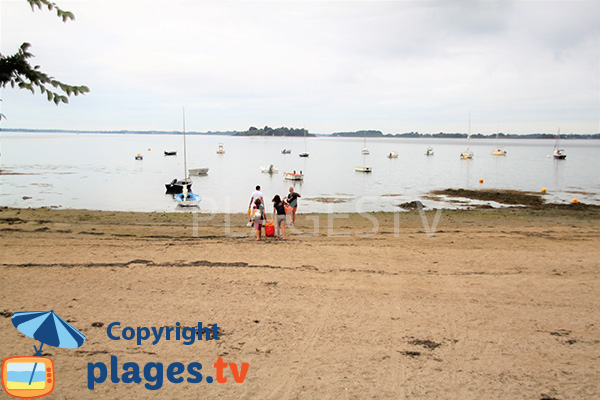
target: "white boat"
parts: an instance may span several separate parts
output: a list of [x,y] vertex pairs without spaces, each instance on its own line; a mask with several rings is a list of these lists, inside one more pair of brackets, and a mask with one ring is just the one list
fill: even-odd
[[398,158],[398,152],[396,151],[391,151],[391,152],[387,154],[387,158]]
[[304,133],[305,151],[300,153],[299,152],[299,157],[309,157],[309,153],[307,152],[307,148],[306,135],[307,131],[308,130],[304,129]]
[[[188,190],[187,186],[184,185],[181,193],[175,195],[174,198],[177,202],[179,206],[186,207],[197,207],[202,198],[197,194],[195,194]],[[190,180],[189,176],[187,176],[188,169],[187,168],[187,154],[186,143],[185,120],[185,109],[183,109],[183,131],[184,153],[184,176],[186,176],[185,181]]]
[[563,149],[559,149],[560,133],[560,129],[559,127],[558,132],[556,137],[555,144],[553,153],[553,157],[556,159],[565,159],[567,155],[566,154]]
[[278,173],[278,169],[271,164],[272,165],[266,166],[261,166],[261,172],[266,173],[272,174],[276,174]]
[[181,193],[174,195],[175,200],[177,201],[179,206],[186,207],[198,207],[201,200],[201,196],[190,192],[188,194],[187,189],[183,189],[185,190]]
[[370,153],[367,147],[366,146],[366,132],[365,130],[364,137],[364,146],[361,152],[361,154],[365,155],[369,155]]
[[499,146],[497,145],[498,139],[498,131],[496,134],[494,146],[492,151],[491,154],[495,156],[506,156],[507,153],[504,149],[503,151],[503,146]]
[[223,143],[219,143],[218,145],[218,149],[216,153],[219,154],[225,154],[225,152],[224,148]]
[[472,159],[474,154],[473,153],[473,152],[468,149],[462,152],[461,151],[460,157],[465,160],[470,159]]
[[301,181],[304,179],[304,175],[302,173],[298,173],[292,172],[293,173],[286,172],[284,173],[284,177],[286,180],[297,181]]
[[282,154],[289,154],[291,153],[291,149],[285,149],[285,147],[282,151]]
[[434,155],[434,151],[432,147],[430,145],[426,150],[425,155],[428,156],[432,156]]
[[473,153],[470,149],[471,126],[470,112],[469,114],[469,124],[467,142],[467,147],[464,151],[460,153],[460,158],[466,160],[468,159],[472,159],[474,154]]
[[196,168],[194,169],[189,169],[188,171],[190,175],[207,175],[209,170],[209,168]]
[[371,173],[372,171],[372,167],[368,166],[356,166],[355,169],[356,172]]

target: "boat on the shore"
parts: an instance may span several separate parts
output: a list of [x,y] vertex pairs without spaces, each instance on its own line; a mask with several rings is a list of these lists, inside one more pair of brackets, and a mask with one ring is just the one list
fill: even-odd
[[558,132],[556,138],[554,147],[553,156],[556,159],[566,159],[566,154],[563,149],[559,149],[560,133],[560,129],[559,127]]
[[[174,198],[177,202],[179,206],[188,207],[193,207],[198,206],[201,199],[199,195],[191,192],[191,179],[186,175],[185,182],[190,182],[189,190],[186,184],[182,185],[182,191],[174,196]],[[188,174],[187,163],[187,152],[186,141],[185,118],[185,109],[183,109],[183,128],[184,168],[184,174]]]
[[197,207],[202,199],[200,195],[194,193],[188,192],[184,189],[183,193],[175,194],[174,198],[177,202],[179,206],[186,207]]
[[261,172],[266,173],[272,174],[276,174],[278,173],[278,169],[271,164],[272,165],[266,166],[261,166]]
[[164,153],[165,156],[173,156],[177,155],[177,151],[169,151],[165,150]]
[[297,173],[295,171],[291,173],[287,172],[284,173],[284,177],[286,180],[297,181],[303,181],[304,175],[301,173],[303,172]]
[[189,169],[188,171],[190,175],[207,175],[209,170],[209,168],[196,168],[194,169]]
[[372,171],[372,167],[368,166],[356,166],[355,169],[356,172],[369,173],[373,172]]

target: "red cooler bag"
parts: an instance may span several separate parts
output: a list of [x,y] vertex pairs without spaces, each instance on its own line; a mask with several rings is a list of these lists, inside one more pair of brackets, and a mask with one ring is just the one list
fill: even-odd
[[269,237],[273,237],[275,234],[275,230],[274,223],[272,219],[268,220],[267,220],[264,226],[265,226],[265,236]]

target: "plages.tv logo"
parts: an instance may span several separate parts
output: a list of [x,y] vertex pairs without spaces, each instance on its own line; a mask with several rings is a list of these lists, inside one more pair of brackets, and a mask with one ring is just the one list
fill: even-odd
[[86,339],[83,334],[52,311],[37,311],[35,312],[18,312],[13,314],[11,319],[15,328],[25,335],[40,342],[39,349],[34,345],[35,352],[34,356],[18,356],[5,358],[2,363],[1,374],[3,388],[8,395],[18,398],[27,399],[43,397],[49,394],[54,390],[55,382],[55,374],[54,365],[51,359],[43,356],[42,349],[44,344],[57,347],[70,349],[80,347]]

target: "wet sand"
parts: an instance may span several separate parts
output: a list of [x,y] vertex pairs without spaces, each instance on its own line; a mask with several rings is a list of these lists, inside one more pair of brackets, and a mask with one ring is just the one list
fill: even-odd
[[[245,215],[205,215],[37,209],[0,209],[0,350],[3,357],[32,355],[34,341],[14,330],[9,317],[15,311],[53,310],[84,333],[88,339],[78,350],[43,347],[56,366],[56,387],[51,399],[229,398],[284,399],[438,399],[567,399],[600,397],[600,293],[600,211],[565,207],[558,209],[504,209],[442,212],[433,236],[430,228],[436,212],[426,211],[426,227],[418,212],[317,215],[298,215],[297,229],[289,232],[287,240],[254,242]],[[165,376],[161,389],[151,392],[142,384],[105,381],[88,390],[88,363],[110,363],[111,356],[117,356],[120,372],[124,362],[165,364],[201,362],[205,376],[215,377],[213,365],[219,356],[226,362],[250,364],[243,384],[234,382],[232,372],[226,368],[227,383],[170,383]],[[106,327],[113,322],[120,322],[122,327],[169,327],[218,324],[221,340],[198,341],[188,346],[175,340],[153,343],[108,339]]]

